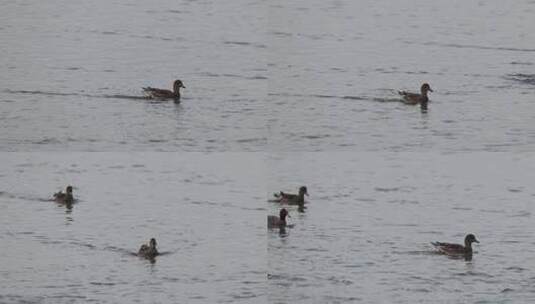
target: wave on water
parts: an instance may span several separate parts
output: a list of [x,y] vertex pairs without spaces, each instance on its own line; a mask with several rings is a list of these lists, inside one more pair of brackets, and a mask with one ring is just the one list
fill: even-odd
[[93,95],[90,97],[103,98],[124,99],[143,100],[151,100],[151,98],[143,96],[135,96],[127,95],[115,94],[113,95]]
[[515,61],[513,61],[509,64],[514,65],[524,65],[529,66],[534,64],[530,62]]
[[[327,99],[353,100],[361,101],[386,102],[394,102],[398,103],[402,101],[400,98],[396,98],[392,97],[391,98],[383,97],[358,96],[347,95],[343,96],[332,95],[312,94],[299,94],[277,93],[269,93],[268,96],[292,97],[303,97]],[[390,91],[395,92],[395,90],[387,90]]]
[[43,303],[46,297],[42,296],[19,295],[10,294],[6,294],[4,295],[0,295],[0,302],[5,303],[27,303],[31,304],[36,303]]
[[226,45],[245,46],[252,46],[258,48],[267,48],[267,45],[259,43],[253,43],[242,41],[224,41],[223,43]]
[[3,92],[14,94],[29,94],[33,95],[56,96],[77,96],[82,97],[103,98],[120,99],[143,100],[151,100],[151,98],[144,96],[137,96],[117,94],[109,95],[106,94],[102,95],[95,94],[75,93],[50,92],[43,91],[15,90],[10,90],[8,89]]
[[535,74],[529,74],[518,73],[514,74],[509,74],[505,77],[506,79],[516,81],[525,84],[531,85],[535,85]]
[[[535,49],[529,48],[525,48],[503,47],[496,46],[498,47],[496,47],[480,45],[460,44],[454,43],[447,43],[429,42],[425,42],[427,43],[423,43],[423,45],[440,46],[444,47],[461,48],[469,48],[474,49],[493,50],[506,51],[523,52],[535,52]],[[419,43],[417,42],[408,42],[404,42],[408,44],[415,43]]]
[[[103,250],[110,251],[118,253],[129,256],[133,256],[137,257],[139,256],[137,251],[132,251],[134,250],[121,248],[114,246],[107,246],[102,249]],[[175,250],[173,251],[159,251],[158,256],[162,256],[171,255],[177,252],[179,250]],[[78,245],[89,248],[90,249],[99,249],[95,246],[90,244],[84,244],[80,243],[76,245]]]
[[250,80],[266,80],[269,78],[267,77],[262,75],[242,76],[244,75],[231,74],[225,73],[227,74],[221,74],[209,72],[203,72],[199,74],[207,77],[212,77],[216,78],[221,77],[226,78],[224,77],[232,78],[236,78]]
[[14,199],[26,201],[41,202],[52,202],[55,201],[51,198],[45,198],[33,196],[22,194],[16,194],[3,191],[0,191],[0,197],[5,197],[9,199]]

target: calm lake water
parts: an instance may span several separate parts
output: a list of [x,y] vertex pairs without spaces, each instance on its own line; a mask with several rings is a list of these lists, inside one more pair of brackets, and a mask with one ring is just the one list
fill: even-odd
[[[522,0],[506,5],[499,1],[268,1],[163,1],[144,3],[129,1],[55,1],[38,2],[4,1],[0,21],[0,66],[4,72],[0,76],[0,149],[4,151],[130,151],[262,151],[266,149],[288,151],[358,150],[425,151],[432,149],[459,151],[503,151],[535,149],[534,65],[535,61],[535,1]],[[186,86],[181,104],[149,102],[140,98],[142,85],[169,88],[175,78],[181,78]],[[422,82],[429,82],[434,90],[427,115],[417,108],[400,104],[395,89],[418,90]]]
[[[263,1],[259,0],[102,1],[4,1],[0,13],[0,223],[4,229],[0,236],[0,303],[531,303],[535,301],[533,218],[535,141],[535,0],[516,1],[332,0]],[[279,205],[267,202],[274,191],[295,192],[300,185],[307,185],[310,193],[308,208],[302,214],[290,206],[292,228],[284,233],[266,230],[266,214],[278,214]],[[471,262],[434,254],[430,241],[460,242],[469,231],[481,241]],[[185,85],[180,103],[145,100],[141,88],[147,86],[170,89],[174,79],[181,79]],[[401,103],[396,90],[418,91],[424,81],[433,87],[427,112]],[[155,236],[162,254],[154,264],[133,255],[140,245]],[[51,195],[72,183],[77,203],[70,209],[50,201]]]
[[[3,153],[0,165],[0,223],[2,223],[0,261],[0,303],[241,303],[264,302],[267,290],[266,285],[265,172],[263,158],[245,153],[208,155],[200,153],[177,154],[173,153]],[[70,210],[49,200],[54,192],[61,190],[68,184],[72,184],[77,202]],[[142,244],[152,237],[157,238],[160,255],[153,264],[134,255]]]
[[[392,151],[513,151],[535,149],[535,75],[533,71],[535,62],[535,1],[519,1],[506,5],[498,1],[365,1],[280,1],[270,6],[269,40],[270,54],[268,63],[270,101],[272,112],[267,122],[270,127],[269,147],[285,151],[323,151],[327,150]],[[418,91],[422,82],[428,82],[434,90],[430,95],[429,112],[423,115],[417,108],[400,104],[395,90],[402,89]]]
[[[244,151],[258,150],[266,145],[265,116],[265,101],[267,96],[264,28],[265,14],[263,2],[177,1],[165,1],[141,3],[134,1],[59,1],[31,3],[15,1],[3,1],[0,23],[0,66],[4,72],[0,76],[0,98],[2,106],[0,112],[0,150],[45,151],[128,151],[132,149],[150,151]],[[187,88],[182,93],[182,102],[179,106],[171,102],[156,103],[143,100],[141,87],[148,86],[171,89],[172,83],[177,78],[182,80]]]
[[[310,195],[305,213],[299,213],[294,206],[289,207],[290,223],[296,226],[282,234],[275,230],[268,232],[269,303],[530,303],[535,301],[535,272],[533,261],[535,250],[533,211],[535,167],[534,154],[481,153],[442,155],[419,153],[376,154],[368,153],[283,153],[270,156],[270,189],[274,192],[280,190],[294,190],[305,183]],[[430,242],[435,241],[462,243],[467,233],[475,233],[481,244],[474,244],[475,251],[472,261],[450,258],[435,253]],[[280,207],[278,203],[269,203],[269,214],[277,214]]]

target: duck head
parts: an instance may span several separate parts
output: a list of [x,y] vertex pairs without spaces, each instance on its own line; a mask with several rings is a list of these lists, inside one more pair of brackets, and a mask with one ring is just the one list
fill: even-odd
[[71,194],[72,196],[73,188],[73,187],[69,185],[69,186],[66,187],[66,192],[67,194]]
[[285,208],[282,208],[279,213],[279,216],[280,220],[285,221],[287,216],[289,217],[288,212]]
[[173,86],[174,91],[177,92],[181,88],[186,88],[183,84],[181,80],[175,80]]
[[428,91],[429,92],[433,92],[433,91],[428,83],[423,83],[421,87],[421,91],[422,95],[426,95]]
[[471,248],[471,244],[475,242],[475,243],[479,243],[479,242],[473,234],[468,234],[465,238],[465,247]]
[[307,187],[305,186],[303,186],[299,188],[299,195],[302,196],[306,195],[309,196],[309,195],[307,191]]
[[153,249],[156,248],[157,243],[155,239],[156,238],[151,238],[149,244],[151,249],[152,247]]

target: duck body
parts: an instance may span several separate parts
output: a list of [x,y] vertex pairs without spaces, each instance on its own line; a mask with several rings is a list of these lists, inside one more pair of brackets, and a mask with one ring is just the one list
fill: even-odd
[[138,252],[138,256],[143,257],[148,259],[152,259],[158,255],[159,254],[156,248],[157,243],[155,239],[151,237],[149,244],[142,244]]
[[405,91],[398,91],[398,92],[400,96],[401,94],[403,103],[411,105],[415,105],[419,104],[423,105],[427,105],[428,101],[429,101],[428,96],[428,92],[433,92],[433,90],[431,89],[429,84],[425,83],[421,86],[420,94],[416,93],[413,93]]
[[279,215],[280,216],[269,215],[267,219],[267,222],[268,228],[285,228],[287,225],[286,218],[288,215],[288,211],[284,208],[280,210]]
[[54,193],[53,198],[54,196],[54,201],[61,204],[71,204],[74,202],[74,198],[72,193],[73,189],[72,186],[67,186],[65,192],[60,191],[56,193]]
[[180,88],[185,88],[181,80],[175,80],[174,84],[173,85],[173,91],[170,90],[147,87],[142,88],[145,94],[148,98],[155,99],[165,100],[166,99],[174,99],[176,103],[177,102],[180,101]]
[[307,187],[305,186],[301,186],[298,194],[291,194],[281,191],[278,193],[274,193],[274,197],[277,198],[278,202],[287,204],[291,205],[295,205],[304,206],[305,201],[304,200],[304,196],[307,195],[308,197]]
[[431,244],[440,252],[445,254],[452,255],[472,254],[473,250],[472,249],[472,243],[480,243],[473,234],[468,234],[465,238],[465,245],[449,243],[439,242],[432,242]]

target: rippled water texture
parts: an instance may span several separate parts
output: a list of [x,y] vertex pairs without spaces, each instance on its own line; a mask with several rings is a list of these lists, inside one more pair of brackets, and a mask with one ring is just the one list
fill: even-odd
[[[532,150],[535,146],[534,60],[535,54],[535,1],[523,0],[506,5],[499,1],[236,1],[162,1],[155,2],[57,1],[38,2],[5,1],[1,11],[0,88],[0,149],[5,150],[81,150],[88,151],[147,150],[170,151],[349,150],[425,151],[432,149],[459,151],[495,151]],[[142,86],[170,87],[175,78],[181,78],[186,86],[181,105],[140,100]],[[434,90],[427,114],[422,114],[418,108],[401,104],[396,93],[398,89],[417,90],[423,81],[429,82]]]
[[[535,302],[533,221],[535,133],[535,1],[462,0],[442,1],[410,0],[391,1],[383,0],[231,0],[86,1],[76,0],[18,1],[2,0],[0,12],[0,220],[0,303],[527,303]],[[292,229],[266,231],[266,214],[277,214],[281,206],[268,200],[275,191],[295,192],[304,184],[311,193],[304,213],[290,206]],[[472,261],[448,258],[431,250],[430,241],[461,242],[469,231],[479,238]],[[142,86],[170,89],[175,78],[185,84],[180,103],[149,100],[142,95]],[[427,112],[401,103],[397,90],[417,91],[424,81],[433,87]],[[138,247],[154,236],[162,253],[154,263],[134,256]],[[72,183],[77,201],[70,209],[49,200],[53,193]]]
[[[145,3],[134,1],[56,1],[36,2],[3,1],[0,22],[0,66],[3,71],[0,76],[0,149],[32,151],[54,150],[109,151],[147,150],[152,151],[243,151],[260,150],[266,143],[264,103],[267,95],[264,26],[265,11],[262,2],[232,1],[162,1]],[[182,79],[187,88],[182,93],[181,105],[170,102],[152,102],[142,99],[141,87],[148,86],[170,89],[176,78]]]
[[[265,189],[263,157],[241,153],[220,155],[160,153],[131,154],[121,153],[3,153],[0,165],[0,223],[2,223],[0,261],[0,303],[248,303],[264,301],[266,290],[266,272]],[[146,243],[152,237],[156,237],[161,254],[153,264],[134,255],[142,243]],[[61,190],[68,184],[73,184],[76,202],[70,210],[49,200],[53,192]],[[247,167],[239,166],[246,161]]]
[[[288,207],[291,217],[288,221],[295,226],[281,235],[277,229],[268,233],[269,303],[530,303],[535,301],[535,273],[533,268],[534,242],[533,201],[535,194],[532,185],[535,177],[534,154],[522,155],[480,153],[443,155],[416,153],[379,154],[363,153],[282,153],[270,157],[270,189],[274,192],[279,190],[294,191],[303,184],[307,184],[310,196],[304,213],[300,213],[295,206]],[[466,233],[474,233],[481,243],[474,245],[475,251],[472,261],[449,258],[435,253],[430,242],[435,241],[462,243]],[[269,203],[269,214],[277,214],[280,207],[278,203]]]
[[[535,146],[535,76],[533,70],[535,62],[535,17],[535,2],[526,0],[507,5],[497,1],[312,1],[292,1],[270,5],[269,52],[269,97],[273,112],[269,119],[270,132],[270,146],[293,151],[358,150],[425,151],[431,150],[452,151],[506,151],[533,150]],[[422,82],[429,82],[434,90],[430,95],[429,112],[423,115],[418,108],[399,104],[396,94],[397,89],[418,91]]]

